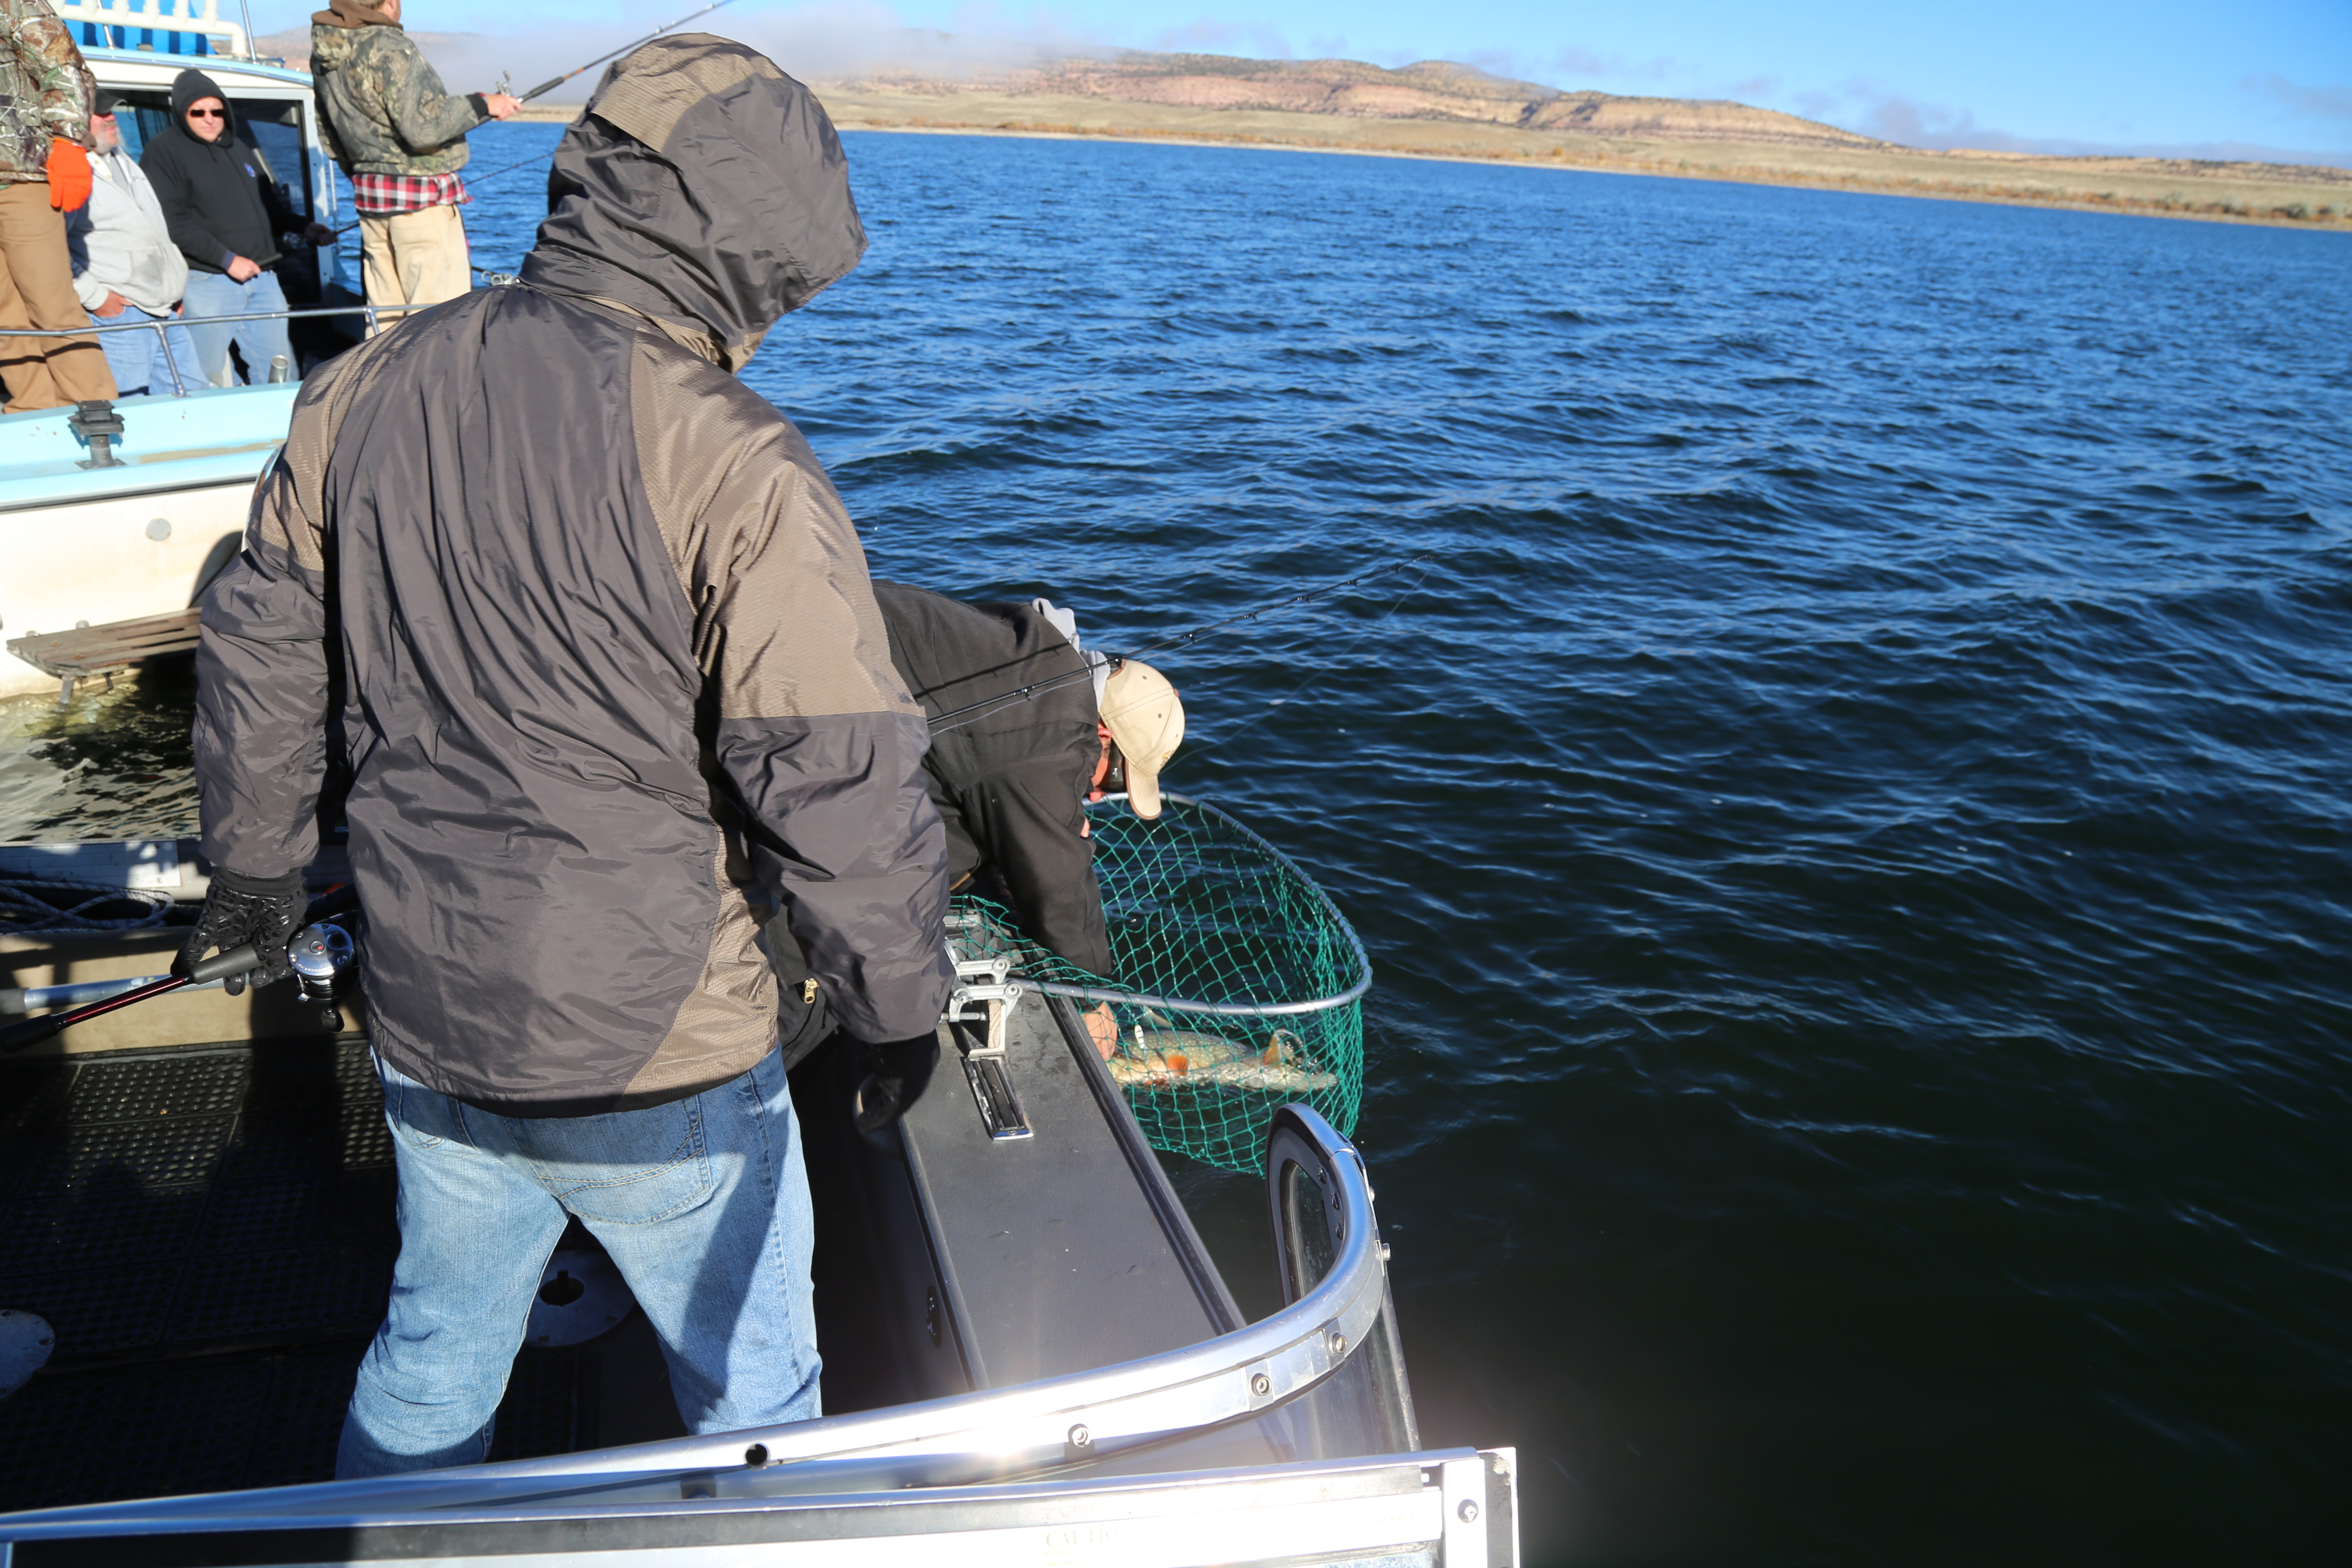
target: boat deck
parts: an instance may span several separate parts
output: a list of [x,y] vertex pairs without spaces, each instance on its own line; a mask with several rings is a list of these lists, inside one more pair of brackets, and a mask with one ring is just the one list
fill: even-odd
[[[392,1145],[363,1039],[348,1035],[105,1053],[0,1065],[0,1304],[39,1312],[57,1333],[50,1366],[0,1407],[0,1510],[331,1479],[338,1436],[359,1360],[382,1315],[397,1245]],[[494,1458],[522,1458],[681,1433],[667,1398],[638,1398],[639,1385],[660,1379],[658,1352],[641,1318],[591,1345],[520,1352],[499,1414]]]

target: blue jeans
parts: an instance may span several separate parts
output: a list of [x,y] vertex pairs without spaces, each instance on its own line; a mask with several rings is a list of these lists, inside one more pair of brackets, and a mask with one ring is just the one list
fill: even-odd
[[200,355],[188,328],[171,316],[151,313],[127,301],[115,318],[91,317],[101,325],[121,326],[133,322],[166,321],[162,340],[154,330],[106,331],[96,335],[117,384],[119,396],[175,395],[172,366],[176,362],[182,388],[192,393],[209,384],[200,366]]
[[520,1120],[489,1113],[437,1094],[378,1060],[398,1170],[399,1252],[385,1320],[363,1358],[340,1442],[338,1479],[479,1462],[489,1451],[494,1419],[545,1265],[572,1214],[604,1245],[660,1337],[680,1415],[698,1435],[813,1418],[821,1413],[811,1288],[813,1215],[781,1053],[772,1051],[748,1074],[697,1096],[648,1109],[588,1117]]
[[219,387],[235,384],[228,351],[234,341],[247,366],[247,384],[266,382],[272,355],[286,355],[291,374],[297,374],[286,321],[207,323],[206,318],[289,308],[277,277],[266,268],[247,282],[238,284],[226,275],[191,270],[184,292],[185,319],[207,382]]

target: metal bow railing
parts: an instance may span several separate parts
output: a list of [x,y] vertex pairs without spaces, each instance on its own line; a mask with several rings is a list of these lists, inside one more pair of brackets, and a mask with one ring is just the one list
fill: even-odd
[[1386,1301],[1385,1268],[1368,1178],[1355,1148],[1310,1109],[1290,1111],[1333,1177],[1341,1238],[1327,1273],[1294,1304],[1245,1328],[1174,1352],[1022,1385],[809,1422],[455,1469],[256,1491],[78,1507],[0,1521],[0,1542],[139,1532],[168,1524],[216,1530],[240,1519],[345,1526],[394,1514],[498,1512],[556,1506],[625,1510],[679,1496],[750,1499],[963,1485],[1049,1472],[1272,1412],[1326,1382],[1371,1339]]

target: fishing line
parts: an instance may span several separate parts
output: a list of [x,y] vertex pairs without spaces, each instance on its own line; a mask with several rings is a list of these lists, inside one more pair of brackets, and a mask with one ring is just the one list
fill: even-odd
[[[1223,745],[1263,720],[1300,694],[1336,672],[1339,661],[1345,658],[1391,619],[1404,601],[1418,590],[1429,573],[1425,567],[1381,616],[1337,655],[1323,657],[1316,672],[1283,696],[1268,700],[1256,714],[1213,740],[1185,752],[1188,762]],[[1413,560],[1426,560],[1425,554]]]
[[1205,635],[1320,598],[1349,586],[1408,568],[1430,558],[1427,552],[1323,585],[1322,586],[1270,605],[1202,626],[1117,657],[1137,658],[1166,648],[1189,644]]
[[[539,153],[466,181],[468,191],[478,184],[530,164],[547,161],[553,155],[551,152]],[[357,219],[336,228],[331,232],[339,237],[361,226],[362,219]],[[477,266],[472,270],[480,271],[487,270]]]
[[[1145,654],[1192,644],[1205,636],[1322,598],[1359,584],[1409,568],[1429,559],[1425,552],[1342,579],[1259,608],[1196,626],[1129,652],[1108,654],[1114,659],[1139,658]],[[1083,668],[949,710],[929,721],[929,731],[935,735],[962,727],[1055,690],[1092,679],[1091,668]],[[1374,626],[1385,622],[1427,575],[1426,569]],[[1342,653],[1350,651],[1364,639],[1361,636]]]

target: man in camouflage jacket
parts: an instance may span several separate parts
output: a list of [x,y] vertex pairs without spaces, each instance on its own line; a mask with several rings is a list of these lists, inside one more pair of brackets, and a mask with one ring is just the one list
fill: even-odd
[[[0,0],[0,330],[87,328],[89,322],[75,291],[63,215],[85,205],[91,192],[89,118],[96,85],[69,34],[43,0]],[[5,381],[9,414],[115,397],[116,386],[95,338],[0,338],[0,381]]]
[[332,0],[331,9],[313,14],[311,69],[335,154],[351,179],[362,229],[365,292],[370,304],[424,306],[455,298],[471,289],[468,250],[457,207],[470,200],[458,174],[470,158],[465,134],[490,120],[509,118],[520,104],[504,92],[452,97],[400,24],[401,0]]

